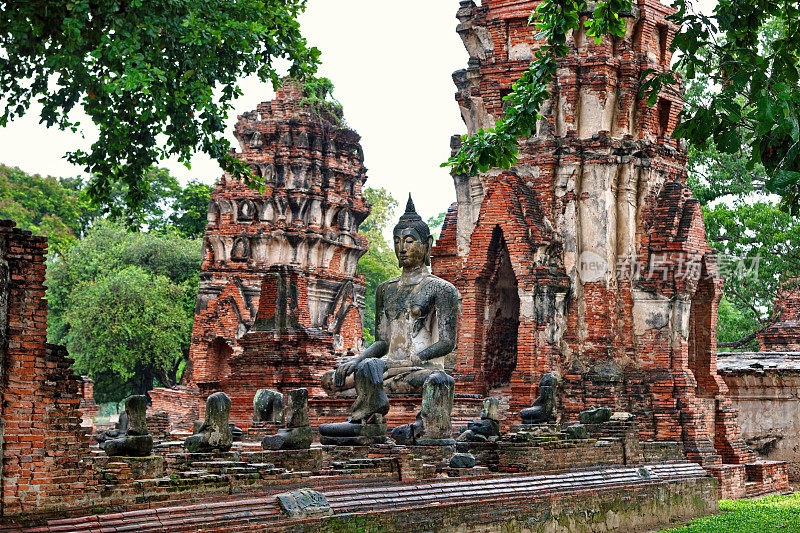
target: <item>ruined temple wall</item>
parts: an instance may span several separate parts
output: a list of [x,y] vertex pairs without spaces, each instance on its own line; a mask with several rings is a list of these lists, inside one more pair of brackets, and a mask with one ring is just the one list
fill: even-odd
[[256,315],[263,276],[274,265],[295,265],[306,271],[308,287],[308,310],[313,328],[331,331],[341,345],[356,345],[363,335],[359,328],[347,327],[340,331],[341,321],[330,323],[344,297],[343,287],[353,291],[357,313],[363,306],[363,280],[356,273],[357,260],[366,250],[366,239],[358,233],[358,226],[369,213],[369,206],[361,194],[366,171],[357,133],[339,124],[339,118],[326,109],[310,107],[301,86],[288,79],[272,101],[260,103],[255,110],[241,115],[234,131],[242,150],[234,155],[248,165],[261,190],[255,190],[242,181],[224,175],[212,192],[203,247],[202,271],[190,351],[191,366],[186,381],[189,385],[222,380],[230,371],[229,359],[242,355],[237,341],[252,325]]
[[0,429],[2,433],[2,480],[0,484],[3,516],[48,511],[87,501],[87,490],[94,482],[87,474],[82,458],[89,450],[89,437],[86,430],[81,428],[81,379],[73,374],[64,347],[46,344],[47,306],[45,298],[45,267],[46,239],[18,229],[9,221],[0,221],[0,362],[2,366]]
[[[787,462],[789,481],[800,481],[800,419],[797,415],[800,410],[800,370],[796,368],[771,369],[764,371],[726,369],[727,364],[726,359],[740,357],[732,354],[728,357],[723,357],[721,372],[730,390],[730,396],[739,413],[738,419],[745,442],[758,452],[762,458]],[[792,366],[797,367],[795,356]]]
[[790,480],[800,481],[800,419],[797,415],[800,404],[800,321],[800,291],[796,286],[796,280],[788,280],[774,302],[775,321],[757,336],[760,352],[731,352],[718,354],[717,367],[729,390],[730,397],[739,414],[743,439],[763,457],[787,462]]
[[[639,1],[626,19],[626,36],[596,43],[582,30],[568,36],[569,55],[559,61],[552,100],[544,105],[535,136],[519,141],[519,162],[509,170],[494,169],[474,177],[454,176],[457,198],[433,253],[435,273],[455,283],[463,297],[456,372],[458,391],[507,396],[511,415],[535,399],[538,380],[544,372],[555,371],[562,379],[559,410],[565,421],[575,420],[579,411],[596,404],[638,413],[642,438],[684,441],[690,457],[737,463],[753,459],[741,442],[725,384],[716,373],[716,308],[722,290],[715,257],[705,238],[702,212],[686,186],[685,151],[670,135],[681,108],[681,93],[671,88],[662,89],[653,108],[637,95],[643,69],[669,70],[669,42],[677,29],[666,19],[671,9],[654,0]],[[459,107],[469,132],[492,125],[501,115],[504,97],[529,65],[538,44],[526,19],[537,2],[516,0],[486,0],[479,6],[470,1],[460,2],[458,30],[470,55],[469,68],[454,73]],[[506,383],[491,389],[486,378],[495,333],[504,331],[489,311],[503,304],[519,307],[517,357]],[[510,265],[517,294],[498,303],[492,276],[501,254]]]
[[156,388],[149,392],[152,401],[149,411],[154,413],[163,412],[168,416],[169,430],[192,430],[194,422],[200,419],[201,404],[205,403],[197,390],[186,388]]

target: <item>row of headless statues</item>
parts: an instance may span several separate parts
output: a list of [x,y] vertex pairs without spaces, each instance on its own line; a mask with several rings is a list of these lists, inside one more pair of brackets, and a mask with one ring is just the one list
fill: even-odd
[[[449,445],[454,443],[451,419],[456,381],[444,371],[445,357],[454,351],[459,312],[459,293],[455,286],[429,272],[431,246],[433,242],[428,226],[417,213],[409,195],[408,204],[393,232],[395,252],[402,271],[400,277],[383,283],[377,287],[375,341],[357,356],[345,359],[322,377],[322,388],[332,395],[356,397],[349,418],[342,422],[323,424],[318,427],[321,444],[362,445],[386,442],[387,425],[385,419],[390,407],[387,393],[422,395],[421,409],[413,423],[395,428],[390,435],[397,444],[414,445]],[[231,400],[222,392],[209,395],[206,408],[206,419],[184,443],[189,451],[205,451],[230,447],[232,432],[228,419]],[[310,446],[312,437],[307,410],[307,390],[297,389],[290,392],[291,417],[286,428],[265,438],[262,444],[266,449],[296,449]],[[129,414],[128,441],[122,436],[107,439],[104,445],[107,452],[142,452],[148,439],[142,439],[140,424],[144,411],[141,397],[133,397],[125,405],[142,412],[141,416]],[[555,376],[546,373],[540,384],[540,395],[532,407],[520,413],[524,423],[546,422],[554,411]],[[497,400],[484,408],[484,414],[496,423]],[[467,430],[483,436],[486,424],[478,421]],[[254,401],[256,412],[268,395],[259,391]]]
[[[286,426],[274,434],[264,437],[261,444],[265,450],[297,450],[309,448],[314,440],[308,413],[308,390],[302,388],[288,391],[287,396],[271,389],[259,389],[254,398],[254,421]],[[423,385],[422,408],[413,423],[399,426],[391,432],[391,439],[398,445],[442,446],[455,444],[451,422],[454,393],[454,380],[444,372],[437,371],[430,374]],[[321,444],[350,446],[388,443],[387,427],[382,417],[388,413],[388,400],[379,378],[385,366],[380,359],[375,359],[358,368],[356,382],[358,390],[381,407],[367,419],[356,419],[356,405],[350,418],[346,422],[323,424],[318,427]],[[126,399],[125,408],[115,429],[97,434],[95,438],[108,456],[149,457],[153,448],[153,437],[148,434],[146,418],[147,396],[135,395]],[[207,397],[204,421],[195,424],[194,433],[184,440],[184,447],[192,453],[227,452],[242,432],[229,421],[231,400],[224,392],[217,392]],[[500,434],[499,401],[495,398],[485,398],[480,418],[468,423],[459,437],[459,441],[482,442]],[[523,423],[537,423],[550,421],[554,415],[556,382],[553,374],[545,374],[540,385],[540,394],[533,407],[523,411]]]

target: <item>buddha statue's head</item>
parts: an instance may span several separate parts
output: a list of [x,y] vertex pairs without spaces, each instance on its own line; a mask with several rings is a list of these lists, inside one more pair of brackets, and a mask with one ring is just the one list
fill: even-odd
[[405,212],[401,217],[393,231],[395,252],[398,259],[398,265],[402,268],[414,269],[423,265],[430,265],[430,254],[433,241],[429,227],[416,212],[410,193]]

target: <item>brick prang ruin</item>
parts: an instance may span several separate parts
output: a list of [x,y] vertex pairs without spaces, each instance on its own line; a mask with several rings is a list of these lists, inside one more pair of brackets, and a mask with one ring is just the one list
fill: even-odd
[[[242,424],[252,422],[252,397],[258,388],[305,388],[322,395],[318,380],[324,370],[331,368],[339,356],[360,350],[364,281],[356,272],[357,261],[367,250],[367,241],[357,230],[371,209],[361,194],[366,175],[359,134],[343,125],[339,110],[314,102],[298,83],[288,79],[273,99],[240,116],[234,132],[242,150],[234,156],[247,163],[262,190],[256,190],[226,174],[212,192],[203,247],[202,269],[190,350],[191,372],[185,384],[190,389],[199,388],[201,398],[216,390],[224,390],[233,399],[232,420]],[[270,330],[274,342],[245,354],[240,341],[244,333],[254,328],[264,279],[268,284],[270,309],[263,309],[264,316],[277,312],[280,324],[263,322],[257,329]],[[298,372],[268,373],[281,345],[292,346],[303,361],[293,365]],[[167,412],[170,408],[160,398],[172,391],[156,391],[155,402]]]
[[[433,256],[434,273],[456,284],[464,298],[456,371],[457,391],[500,397],[511,415],[530,404],[543,372],[556,372],[561,378],[558,409],[565,422],[576,420],[580,411],[596,405],[637,414],[643,440],[683,441],[688,457],[707,466],[750,463],[756,457],[743,443],[725,384],[716,372],[716,324],[721,285],[715,255],[707,243],[700,206],[686,185],[685,147],[670,137],[681,108],[681,94],[669,86],[662,89],[653,108],[638,93],[643,70],[668,71],[671,58],[669,44],[678,29],[666,19],[672,9],[655,0],[642,0],[626,16],[625,36],[596,43],[581,29],[568,37],[569,54],[559,62],[551,100],[544,105],[536,135],[519,141],[519,162],[508,170],[494,169],[476,176],[454,176],[457,203],[450,207]],[[460,2],[458,31],[469,53],[469,68],[455,72],[456,98],[469,133],[495,124],[513,84],[528,67],[538,44],[526,20],[537,2],[516,0],[484,0],[480,6],[469,0]],[[458,149],[460,137],[453,137],[452,146]]]

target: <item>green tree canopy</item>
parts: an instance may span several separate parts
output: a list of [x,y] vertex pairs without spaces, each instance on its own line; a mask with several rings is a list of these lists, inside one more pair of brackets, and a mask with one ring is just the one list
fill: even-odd
[[[774,320],[774,302],[782,287],[788,286],[800,273],[800,257],[795,252],[800,246],[800,223],[785,210],[781,210],[776,197],[766,193],[767,172],[759,162],[748,169],[750,147],[744,146],[738,153],[722,153],[712,142],[704,146],[689,145],[687,166],[689,186],[703,206],[707,237],[710,245],[717,250],[721,272],[725,281],[719,309],[717,334],[720,347],[724,349],[738,348],[751,349],[757,345],[755,335]],[[716,94],[715,86],[707,72],[699,72],[686,83],[685,99],[690,106],[706,105]],[[762,34],[763,46],[768,47],[775,34],[765,30]],[[743,128],[740,124],[737,128],[744,137]]]
[[211,186],[192,180],[177,194],[172,204],[172,213],[169,217],[169,224],[183,235],[190,238],[203,237],[207,223],[207,214],[212,190]]
[[118,401],[132,392],[143,393],[157,383],[168,386],[176,383],[188,352],[200,266],[200,240],[186,238],[174,233],[149,232],[128,232],[123,225],[107,220],[100,220],[64,256],[48,259],[48,341],[66,345],[75,362],[76,371],[86,373],[96,380],[95,392],[102,401]]
[[261,80],[279,83],[276,59],[288,60],[290,75],[298,77],[314,72],[320,51],[307,45],[296,20],[305,7],[305,0],[133,0],[122,2],[115,0],[0,0],[0,127],[27,112],[33,100],[42,104],[41,121],[48,126],[77,130],[80,126],[69,113],[80,106],[99,129],[99,137],[88,152],[73,150],[66,159],[85,168],[92,178],[87,189],[91,197],[108,205],[115,185],[125,183],[125,203],[135,212],[148,196],[152,184],[146,172],[159,160],[173,155],[186,164],[198,149],[218,160],[224,169],[240,176],[249,176],[246,165],[229,155],[230,144],[222,135],[232,100],[239,96],[238,78],[256,73]]
[[366,282],[366,301],[363,325],[364,338],[367,343],[374,341],[373,335],[375,324],[375,295],[379,284],[400,275],[400,271],[393,249],[386,241],[383,234],[391,222],[398,203],[385,188],[365,188],[363,194],[372,206],[371,213],[359,228],[359,232],[367,238],[369,250],[358,262],[357,272],[364,275]]
[[431,233],[434,237],[434,239],[438,239],[440,231],[441,231],[447,212],[445,211],[433,216],[428,218],[427,223],[430,228]]
[[[800,222],[790,214],[780,209],[776,202],[770,202],[765,198],[760,200],[734,201],[704,207],[707,234],[711,245],[718,251],[721,271],[724,278],[724,297],[720,307],[718,327],[718,339],[723,347],[754,347],[755,341],[748,338],[771,323],[773,316],[773,304],[782,287],[800,275]],[[748,341],[741,344],[736,341]]]
[[64,320],[70,325],[66,343],[70,354],[75,360],[74,367],[82,373],[101,377],[94,389],[97,402],[118,401],[131,392],[142,394],[152,388],[155,380],[164,385],[174,385],[185,354],[186,343],[191,332],[191,320],[187,321],[185,309],[176,303],[183,297],[185,289],[164,276],[153,274],[138,266],[128,266],[118,270],[112,271],[91,283],[85,283],[70,294],[70,305]]
[[0,164],[0,219],[13,219],[19,227],[48,237],[50,253],[62,254],[78,239],[93,217],[92,210],[86,198],[81,194],[82,182],[78,179],[67,179],[28,174],[17,168],[12,168]]

